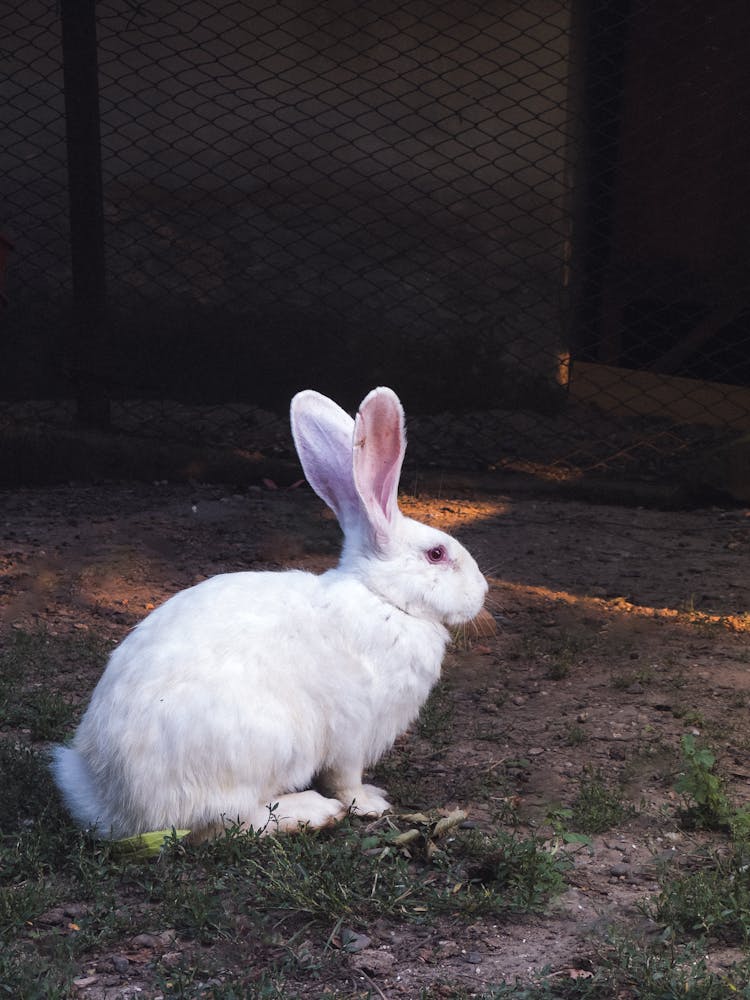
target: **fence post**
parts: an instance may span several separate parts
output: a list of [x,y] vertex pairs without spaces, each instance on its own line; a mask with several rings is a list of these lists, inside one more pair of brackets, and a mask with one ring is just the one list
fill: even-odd
[[620,134],[620,125],[630,0],[575,0],[572,6],[571,77],[569,98],[574,129],[573,140],[576,156],[572,210],[573,246],[573,281],[571,317],[575,334],[574,353],[580,360],[615,363],[607,354],[606,301],[607,269],[610,263]]
[[77,415],[83,422],[107,427],[110,419],[109,399],[96,372],[105,342],[104,320],[106,292],[103,198],[100,135],[96,19],[96,0],[61,0],[61,15],[69,193],[73,295],[73,362],[75,375]]

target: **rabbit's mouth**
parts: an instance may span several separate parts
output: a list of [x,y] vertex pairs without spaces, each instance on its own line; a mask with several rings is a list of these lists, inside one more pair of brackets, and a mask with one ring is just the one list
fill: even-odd
[[493,638],[497,633],[498,628],[496,619],[486,608],[482,608],[475,616],[468,621],[454,625],[450,629],[452,639],[455,644],[462,648],[470,646],[473,642]]

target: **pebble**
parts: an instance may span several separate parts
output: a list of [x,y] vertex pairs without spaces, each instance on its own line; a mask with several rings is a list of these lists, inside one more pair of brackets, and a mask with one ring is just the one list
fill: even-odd
[[159,933],[142,933],[134,937],[131,942],[133,946],[154,949],[164,946],[167,946],[174,943],[175,939],[175,932],[170,930]]
[[633,870],[632,865],[624,862],[621,862],[614,864],[610,867],[609,872],[612,876],[619,877],[625,876],[631,874]]
[[392,971],[396,963],[395,957],[390,951],[378,949],[365,949],[352,956],[351,963],[352,967],[363,971],[372,975],[386,975]]

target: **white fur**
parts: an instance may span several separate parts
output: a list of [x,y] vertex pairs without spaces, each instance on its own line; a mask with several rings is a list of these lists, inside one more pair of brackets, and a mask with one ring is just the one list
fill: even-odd
[[[378,816],[389,807],[383,791],[362,783],[363,769],[375,762],[414,719],[438,677],[448,635],[445,625],[467,621],[481,610],[487,584],[469,554],[450,536],[402,516],[394,500],[403,452],[403,413],[391,390],[374,390],[361,405],[374,453],[365,457],[365,470],[350,472],[357,443],[354,422],[329,400],[308,391],[294,398],[292,416],[295,438],[309,481],[338,514],[346,535],[340,565],[319,576],[299,571],[224,574],[177,594],[153,612],[113,652],[70,747],[56,747],[52,770],[75,821],[115,839],[165,827],[207,831],[237,821],[257,829],[294,829],[301,823],[324,827],[351,809]],[[446,558],[433,565],[425,553],[444,545]],[[376,440],[386,419],[392,423],[382,440]]]

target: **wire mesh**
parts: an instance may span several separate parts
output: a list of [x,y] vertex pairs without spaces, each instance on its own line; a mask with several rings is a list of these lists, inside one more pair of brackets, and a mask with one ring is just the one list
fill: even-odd
[[393,384],[415,419],[415,448],[422,461],[471,470],[518,469],[549,476],[611,471],[667,477],[691,452],[742,432],[750,425],[750,312],[747,245],[750,72],[740,44],[749,14],[737,0],[710,11],[696,0],[437,2],[416,0],[241,2],[100,0],[96,4],[100,153],[107,298],[100,331],[80,349],[70,257],[66,131],[63,57],[57,12],[34,0],[4,18],[10,89],[0,112],[9,140],[0,156],[7,208],[1,231],[14,244],[9,256],[0,394],[5,421],[74,420],[69,403],[16,404],[18,400],[67,400],[93,386],[112,400],[112,424],[127,432],[258,447],[295,390],[311,384],[352,407],[373,383]]
[[58,19],[53,6],[33,0],[24,6],[3,5],[3,99],[0,103],[0,123],[5,138],[0,153],[0,174],[3,196],[2,234],[12,245],[4,256],[6,302],[0,317],[3,363],[0,367],[3,397],[8,399],[50,395],[57,387],[65,350],[64,335],[65,317],[70,307],[71,270],[70,266],[62,58]]

